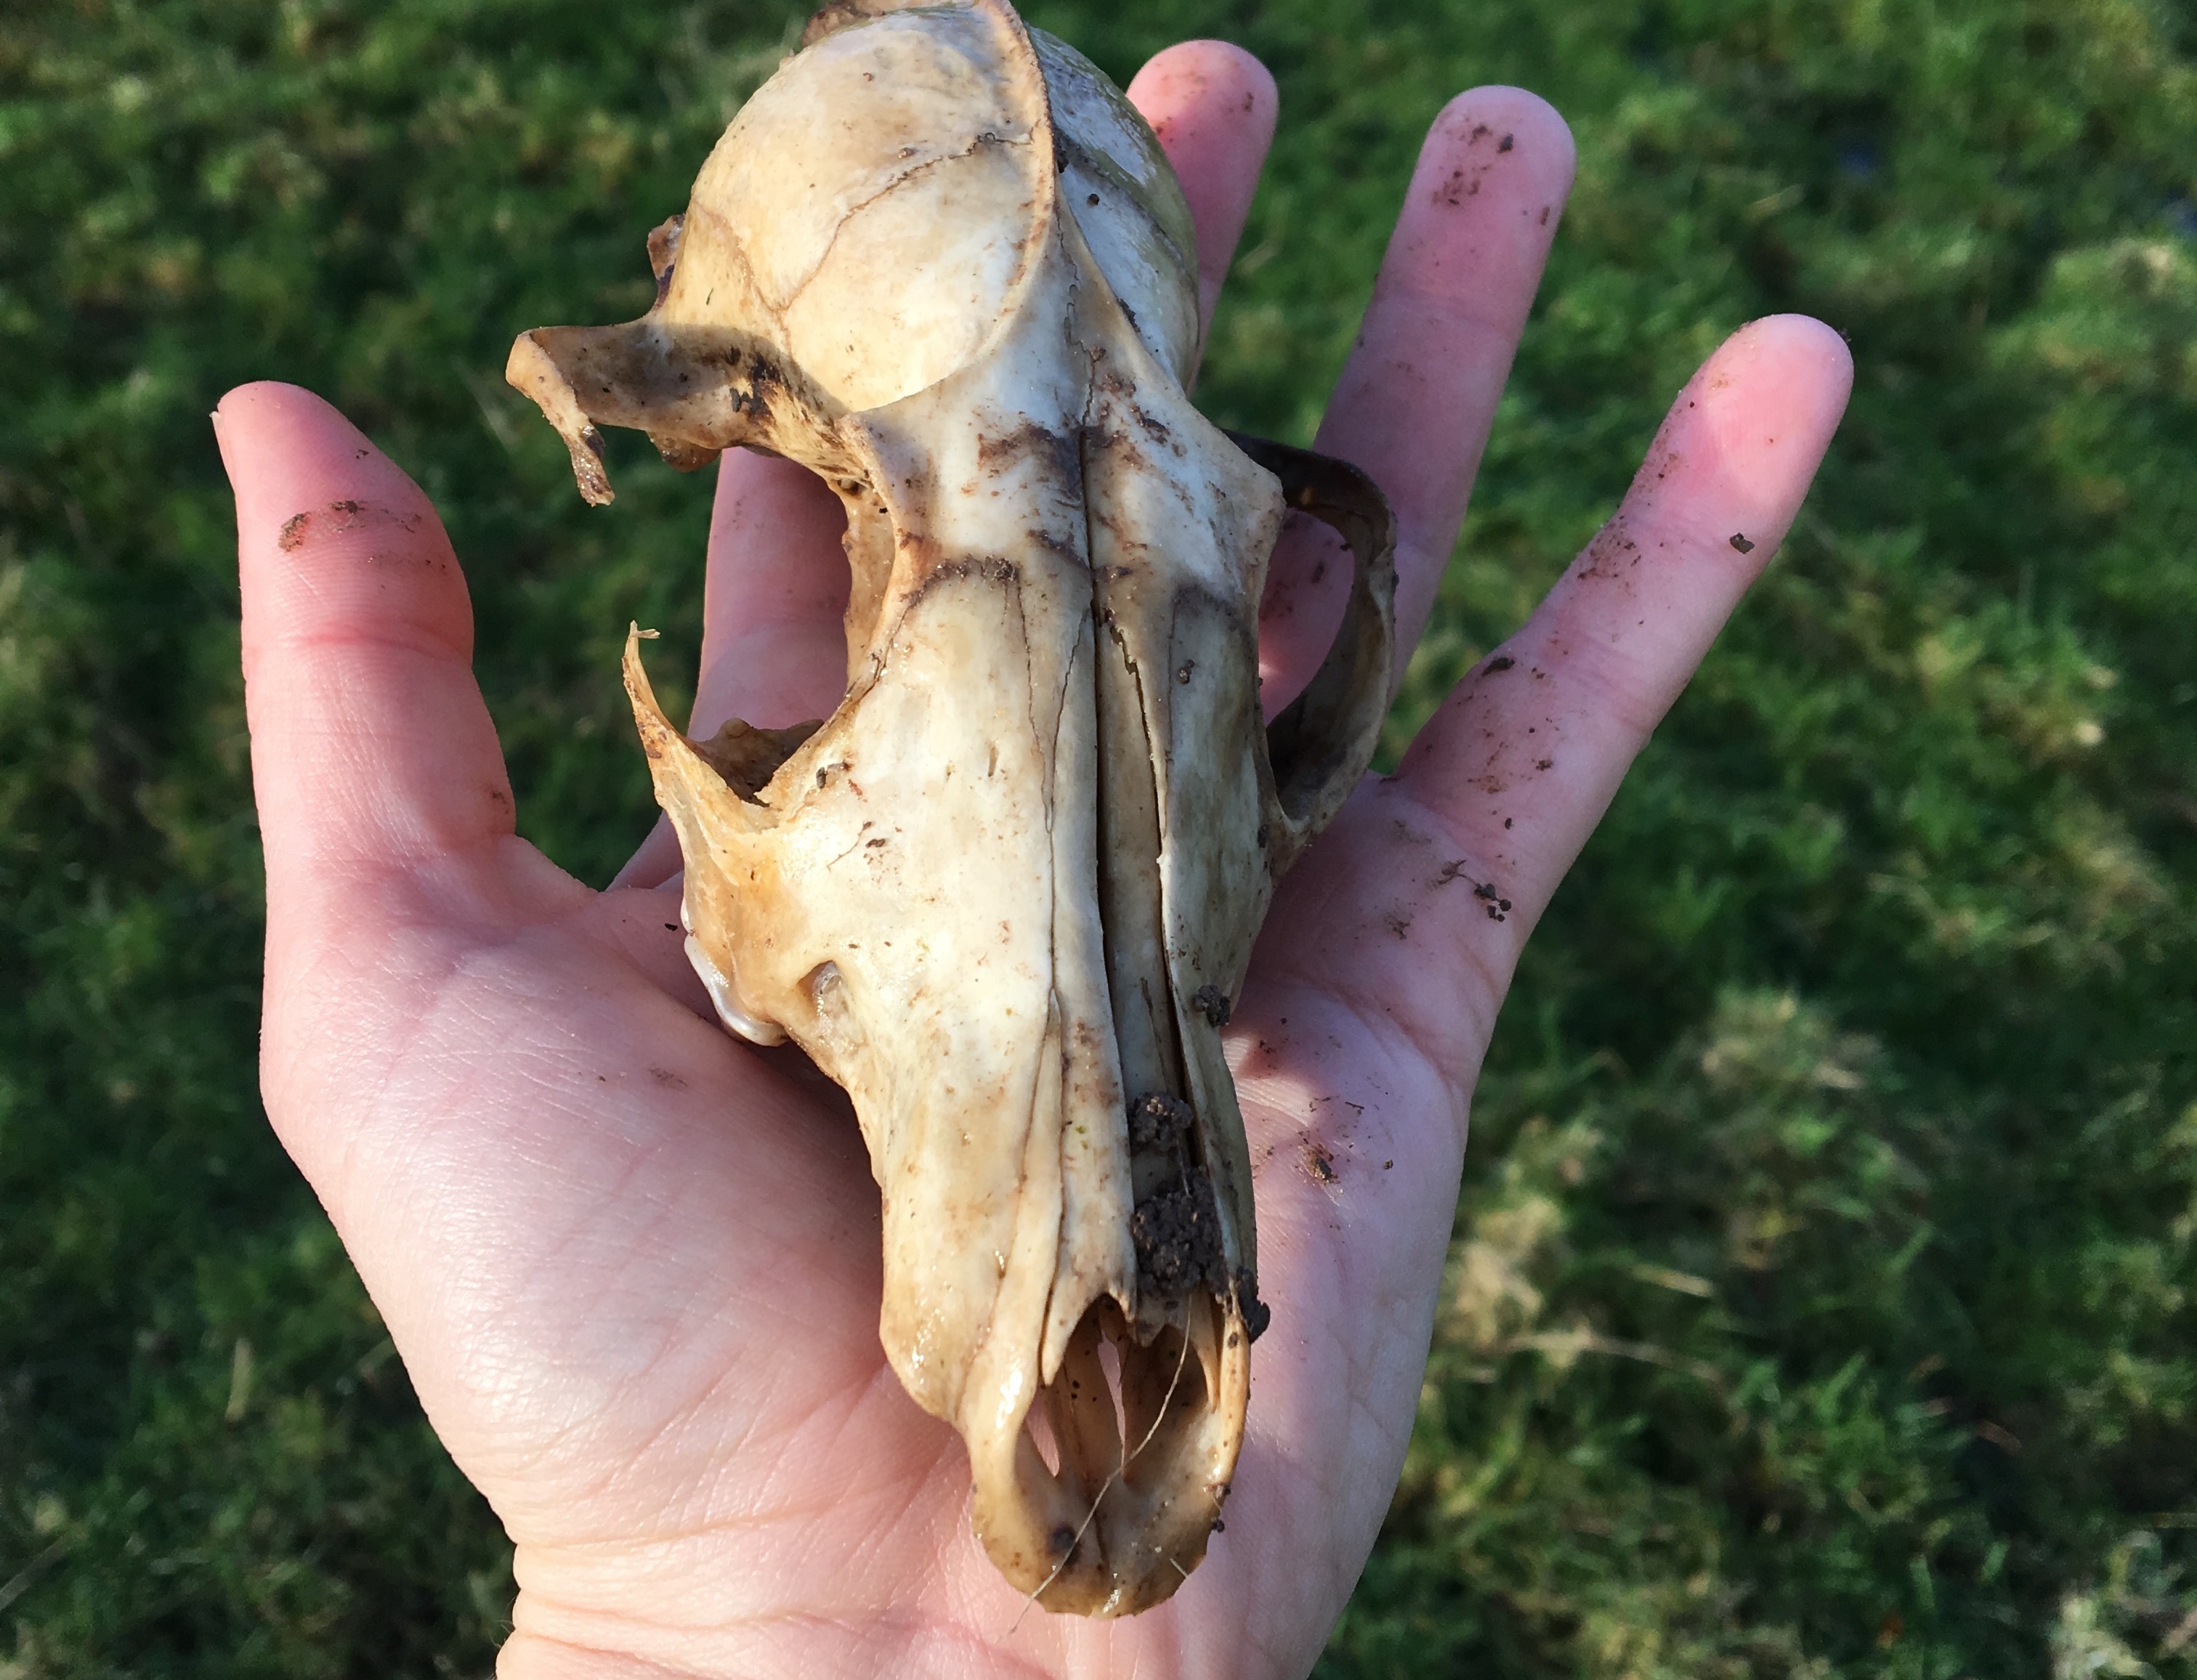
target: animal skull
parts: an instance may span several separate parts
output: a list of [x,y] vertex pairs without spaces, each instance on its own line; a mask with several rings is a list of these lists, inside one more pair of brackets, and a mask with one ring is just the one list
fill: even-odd
[[[540,328],[516,341],[507,376],[558,426],[589,501],[610,501],[596,423],[644,428],[674,465],[697,467],[736,443],[781,454],[820,473],[844,502],[852,577],[845,699],[821,724],[687,740],[658,709],[629,638],[623,671],[658,795],[681,842],[687,952],[731,1029],[761,1044],[791,1037],[851,1096],[884,1197],[883,1346],[911,1396],[963,1434],[972,1463],[975,1530],[1007,1579],[1052,1610],[1123,1614],[1165,1600],[1203,1555],[1241,1447],[1258,1303],[1249,1159],[1220,1036],[1276,880],[1370,762],[1388,694],[1392,629],[1389,515],[1369,481],[1338,462],[1218,432],[1186,398],[1198,335],[1192,229],[1180,190],[1150,129],[1092,64],[993,0],[922,6],[862,0],[820,12],[795,56],[742,109],[700,172],[687,211],[651,236],[657,304],[623,327]],[[1261,726],[1255,621],[1285,499],[1342,530],[1359,564],[1344,627],[1313,685],[1268,729]]]

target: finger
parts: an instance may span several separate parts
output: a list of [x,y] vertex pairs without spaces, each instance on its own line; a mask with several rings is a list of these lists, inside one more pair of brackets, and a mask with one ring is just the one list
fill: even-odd
[[[1386,493],[1398,516],[1396,680],[1421,634],[1461,523],[1498,400],[1544,268],[1575,166],[1575,148],[1562,118],[1539,97],[1516,88],[1486,87],[1458,96],[1435,119],[1421,154],[1355,345],[1330,400],[1314,447],[1360,466]],[[1270,710],[1287,702],[1311,677],[1332,640],[1351,585],[1350,556],[1326,528],[1295,515],[1274,557],[1260,619],[1263,690]]]
[[514,831],[513,802],[495,730],[471,669],[472,617],[464,580],[440,521],[420,490],[327,403],[300,389],[267,382],[229,391],[213,420],[236,499],[242,607],[242,651],[255,785],[267,862],[271,929],[303,897],[452,859],[478,858]]
[[[849,571],[840,542],[846,525],[841,503],[820,478],[793,461],[733,448],[720,457],[705,573],[701,663],[687,733],[705,739],[735,716],[761,727],[778,727],[830,715],[844,692],[846,655],[843,625],[849,590]],[[659,887],[681,867],[679,845],[667,818],[660,818],[611,887]]]
[[1199,40],[1176,44],[1152,57],[1130,82],[1127,96],[1151,125],[1183,187],[1197,234],[1201,356],[1218,298],[1240,239],[1275,128],[1279,98],[1272,78],[1258,59],[1241,48],[1219,40]]
[[846,527],[841,503],[822,478],[794,462],[739,449],[726,451],[719,468],[704,588],[702,668],[689,733],[705,739],[729,718],[739,717],[760,727],[778,727],[828,715],[843,694],[846,676],[843,623],[850,579],[840,541]]
[[1429,896],[1484,938],[1502,917],[1502,945],[1514,954],[1607,807],[1635,756],[1683,689],[1738,601],[1777,551],[1800,507],[1840,418],[1852,383],[1852,360],[1839,334],[1806,317],[1779,316],[1743,327],[1713,355],[1676,400],[1621,506],[1520,630],[1461,682],[1407,750],[1393,785],[1432,815],[1448,847],[1427,872],[1493,893],[1474,902],[1441,885]]

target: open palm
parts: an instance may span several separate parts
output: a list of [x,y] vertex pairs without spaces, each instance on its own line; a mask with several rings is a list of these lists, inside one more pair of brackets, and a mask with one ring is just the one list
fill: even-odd
[[[246,671],[270,894],[263,1079],[269,1113],[355,1257],[440,1435],[510,1530],[519,1587],[505,1675],[1303,1673],[1317,1654],[1369,1551],[1402,1462],[1449,1235],[1471,1086],[1520,946],[1636,753],[1789,524],[1844,403],[1849,368],[1835,334],[1788,317],[1736,334],[1687,386],[1624,505],[1528,623],[1450,698],[1391,779],[1371,779],[1281,889],[1232,1029],[1232,1053],[1255,1164],[1262,1290],[1274,1318],[1258,1349],[1247,1440],[1226,1521],[1204,1565],[1166,1607],[1122,1623],[1026,1615],[968,1531],[968,1468],[958,1437],[906,1399],[880,1350],[878,1196],[847,1103],[793,1051],[758,1051],[722,1032],[681,951],[675,851],[659,831],[607,892],[583,887],[520,840],[495,730],[470,671],[471,616],[458,563],[421,493],[325,403],[279,385],[233,391],[216,418],[239,506]],[[1561,119],[1527,94],[1493,88],[1461,96],[1436,122],[1319,445],[1369,470],[1398,508],[1400,647],[1423,628],[1570,177],[1573,151]],[[784,463],[734,454],[721,468],[697,732],[736,713],[766,726],[825,714],[838,702],[845,581],[832,500]],[[1199,42],[1161,55],[1131,88],[1175,162],[1196,214],[1209,318],[1273,125],[1272,81],[1237,49]],[[1340,611],[1348,571],[1293,531],[1262,611],[1262,659],[1270,700],[1306,681]]]

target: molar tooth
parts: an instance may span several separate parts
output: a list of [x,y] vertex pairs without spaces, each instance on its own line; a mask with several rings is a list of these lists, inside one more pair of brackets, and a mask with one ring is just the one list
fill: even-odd
[[[850,1094],[884,1196],[883,1346],[910,1394],[963,1434],[975,1480],[974,1529],[1006,1577],[1049,1609],[1110,1616],[1164,1601],[1203,1556],[1240,1451],[1260,1302],[1249,1152],[1220,1038],[1277,878],[1365,771],[1389,682],[1393,530],[1377,490],[1342,463],[1219,432],[1184,394],[1197,348],[1194,235],[1179,186],[1144,121],[1089,63],[993,1],[842,0],[813,19],[803,49],[744,107],[700,172],[687,211],[649,237],[657,304],[623,327],[537,328],[515,344],[507,375],[566,437],[583,495],[609,500],[597,426],[643,429],[673,464],[693,466],[736,444],[766,449],[808,465],[845,503],[851,580],[845,698],[821,724],[686,740],[658,709],[630,636],[623,670],[653,784],[683,850],[686,948],[729,1028],[759,1043],[790,1037]],[[1255,613],[1286,496],[1342,530],[1358,562],[1350,608],[1328,663],[1270,732],[1259,721]],[[1031,1439],[1034,1419],[1051,1433],[1055,1469]]]

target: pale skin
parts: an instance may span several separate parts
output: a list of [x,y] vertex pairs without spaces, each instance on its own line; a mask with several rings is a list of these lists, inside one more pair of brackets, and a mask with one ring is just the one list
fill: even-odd
[[[961,1443],[905,1397],[880,1351],[878,1196],[846,1103],[790,1051],[758,1052],[720,1029],[680,950],[675,846],[654,835],[608,891],[591,890],[521,840],[494,727],[472,675],[467,588],[438,521],[417,487],[318,398],[276,384],[231,391],[216,420],[238,503],[245,669],[270,896],[262,1084],[273,1126],[326,1206],[394,1337],[436,1430],[510,1532],[519,1591],[498,1671],[513,1680],[726,1676],[1303,1675],[1313,1663],[1368,1555],[1399,1474],[1427,1354],[1476,1075],[1521,947],[1637,754],[1789,526],[1846,402],[1851,365],[1838,335],[1811,320],[1778,316],[1735,333],[1681,392],[1620,509],[1524,625],[1465,678],[1388,779],[1371,778],[1281,889],[1230,1034],[1256,1176],[1261,1289],[1274,1321],[1256,1350],[1247,1445],[1209,1558],[1165,1607],[1116,1623],[1028,1614],[971,1537]],[[1571,138],[1553,109],[1519,90],[1482,88],[1452,101],[1432,129],[1319,446],[1369,470],[1400,514],[1399,640],[1406,652],[1424,626],[1573,172]],[[696,733],[735,713],[767,726],[821,715],[838,699],[845,578],[832,501],[787,465],[734,451],[719,470]],[[1129,90],[1174,159],[1195,212],[1208,317],[1242,228],[1276,114],[1272,79],[1238,49],[1192,42],[1156,57]],[[1306,681],[1341,603],[1342,566],[1315,584],[1309,542],[1278,554],[1261,645],[1270,700]]]

